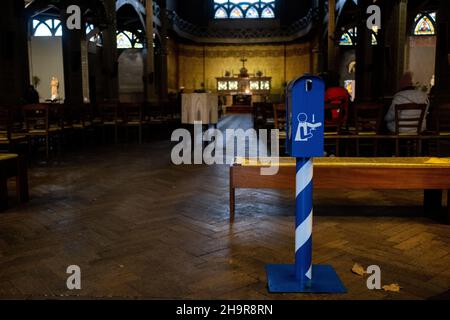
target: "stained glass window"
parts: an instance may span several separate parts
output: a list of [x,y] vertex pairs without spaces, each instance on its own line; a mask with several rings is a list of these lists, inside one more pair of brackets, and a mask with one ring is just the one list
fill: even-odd
[[[94,33],[94,35],[90,37],[89,41],[96,44],[98,46],[102,46],[103,41],[102,38],[102,33],[100,32],[98,33]],[[88,35],[93,31],[95,30],[95,26],[92,24],[86,24],[86,35]]]
[[231,12],[229,16],[231,18],[243,18],[243,14],[242,10],[237,7],[235,7]]
[[433,23],[436,23],[436,12],[432,12],[430,13],[429,14],[430,18],[432,19]]
[[90,24],[86,24],[86,34],[88,34],[92,31],[94,30],[94,25]]
[[436,35],[435,26],[436,13],[432,12],[433,13],[422,13],[416,16],[415,20],[414,31],[414,35],[419,36],[427,36]]
[[273,8],[269,7],[265,7],[267,8],[263,9],[261,16],[263,18],[275,18],[275,14]]
[[[342,35],[340,39],[339,45],[342,46],[352,46],[356,45],[357,39],[357,27],[356,27],[348,29],[346,32],[345,31]],[[377,45],[378,43],[377,37],[378,33],[378,29],[373,29],[371,33],[371,44],[373,45]]]
[[345,33],[341,36],[340,45],[343,46],[352,46],[353,44],[352,38],[350,36],[347,32]]
[[375,34],[373,33],[372,32],[371,39],[371,44],[373,45],[377,45],[378,43],[378,41]]
[[249,19],[259,19],[257,18],[271,19],[275,18],[275,6],[276,0],[214,0],[215,19],[240,19],[244,18]]
[[246,14],[246,18],[258,18],[259,15],[257,10],[255,10],[257,9],[252,7],[252,8],[248,9]]
[[218,19],[224,19],[228,18],[228,14],[226,10],[223,8],[218,8],[215,13],[215,18]]
[[58,19],[47,19],[45,20],[33,19],[32,24],[33,29],[32,30],[32,35],[38,37],[62,36],[62,30],[61,21]]
[[35,29],[34,36],[38,37],[47,36],[52,36],[52,34],[50,28],[44,23],[40,23]]
[[131,48],[133,47],[131,41],[131,39],[124,33],[122,32],[117,35],[117,48],[120,49],[124,49]]
[[56,28],[55,33],[54,35],[57,36],[62,36],[62,27],[60,23],[59,26]]
[[[86,35],[90,35],[88,34],[91,33],[95,28],[93,24],[86,24]],[[88,40],[91,42],[98,43],[99,41],[99,35],[95,35],[93,36]]]
[[144,48],[144,44],[142,40],[143,38],[143,34],[142,30],[137,30],[136,32],[124,31],[118,32],[117,37],[117,48],[120,49],[140,48]]

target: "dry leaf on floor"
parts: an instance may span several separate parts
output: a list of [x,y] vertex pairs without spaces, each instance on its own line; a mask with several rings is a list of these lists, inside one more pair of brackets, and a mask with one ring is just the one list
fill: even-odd
[[354,274],[361,276],[364,276],[366,272],[365,273],[365,269],[362,266],[357,263],[356,262],[351,270]]
[[389,292],[400,292],[401,287],[397,284],[393,284],[389,285],[386,285],[382,287],[384,291]]

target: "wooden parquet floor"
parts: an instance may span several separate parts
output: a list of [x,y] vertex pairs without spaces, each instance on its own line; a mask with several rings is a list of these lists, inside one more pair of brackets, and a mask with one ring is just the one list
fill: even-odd
[[[228,166],[175,166],[170,163],[170,144],[161,140],[140,146],[132,145],[107,146],[64,154],[61,164],[32,168],[30,172],[31,202],[0,214],[0,298],[55,298],[78,297],[86,298],[207,299],[420,299],[435,297],[450,289],[450,227],[437,224],[422,212],[422,194],[418,192],[321,191],[315,194],[316,205],[314,227],[314,263],[332,263],[348,289],[348,295],[271,295],[266,290],[265,264],[293,262],[294,238],[294,204],[291,192],[271,191],[238,191],[237,196],[237,222],[231,227],[228,221]],[[366,266],[375,264],[381,267],[383,284],[399,283],[402,288],[400,293],[367,290],[365,279],[352,274],[350,270],[355,262]],[[70,265],[80,265],[82,272],[82,291],[68,291],[66,287],[66,268]],[[228,127],[239,126],[248,122],[248,117],[240,115],[226,120]]]

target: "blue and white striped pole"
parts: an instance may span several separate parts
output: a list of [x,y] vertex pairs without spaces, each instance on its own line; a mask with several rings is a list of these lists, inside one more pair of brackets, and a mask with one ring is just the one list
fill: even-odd
[[296,278],[300,281],[301,285],[308,286],[310,285],[312,278],[312,236],[313,214],[313,160],[310,158],[297,158],[296,163],[296,221],[295,244],[295,270]]
[[346,293],[345,288],[332,266],[328,265],[312,265],[312,240],[313,218],[313,158],[299,157],[296,160],[296,219],[295,242],[295,265],[266,265],[269,292],[278,293]]

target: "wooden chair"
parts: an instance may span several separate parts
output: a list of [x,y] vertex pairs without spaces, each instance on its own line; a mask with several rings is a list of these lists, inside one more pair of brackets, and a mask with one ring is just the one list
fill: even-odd
[[93,113],[92,106],[89,104],[83,104],[77,105],[72,107],[71,116],[72,120],[71,124],[74,131],[80,133],[81,133],[83,144],[84,146],[86,139],[86,132],[94,132]]
[[378,151],[378,144],[379,140],[377,136],[379,135],[380,130],[383,118],[383,104],[373,103],[364,103],[355,105],[353,109],[354,111],[354,132],[350,132],[356,136],[356,156],[359,157],[360,153],[361,141],[368,142],[363,144],[366,145],[373,146],[373,155],[377,157]]
[[[325,114],[329,114],[329,115],[333,113],[333,111],[337,111],[339,115],[338,119],[334,119],[326,117],[325,120],[325,146],[335,146],[335,155],[339,157],[340,151],[340,136],[343,131],[343,113],[339,111],[341,110],[341,104],[331,104],[327,103],[325,106]],[[329,143],[329,141],[335,141],[334,142]]]
[[90,104],[80,104],[82,105],[73,106],[71,114],[72,120],[72,127],[79,130],[82,129],[82,130],[90,128],[93,126],[93,117],[92,108]]
[[6,210],[8,207],[8,179],[14,177],[16,178],[16,190],[17,202],[20,204],[25,203],[29,201],[29,194],[28,177],[27,162],[25,157],[17,154],[0,154],[0,211]]
[[254,125],[256,129],[273,129],[275,125],[274,122],[274,109],[273,104],[269,103],[262,102],[260,103],[255,103],[254,106]]
[[19,145],[22,144],[28,143],[28,137],[21,130],[21,122],[18,127],[14,125],[14,116],[16,108],[9,106],[2,106],[0,109],[0,149],[10,152],[17,152]]
[[57,119],[50,119],[50,106],[42,104],[37,104],[33,105],[28,105],[23,107],[25,126],[27,135],[34,141],[40,142],[41,138],[45,141],[46,159],[47,161],[49,159],[50,143],[50,139],[57,137],[61,132],[61,126],[57,124],[61,121]]
[[[176,101],[168,100],[170,101],[164,102],[162,103],[167,119],[168,122],[171,123],[175,122],[176,120],[181,119],[181,111],[179,110],[178,109]],[[143,104],[139,104],[141,105],[142,108],[143,106]]]
[[160,105],[154,105],[147,102],[143,104],[144,108],[143,112],[145,121],[150,125],[159,125],[164,123],[165,121],[165,114],[162,106]]
[[400,105],[395,105],[395,129],[396,157],[400,156],[400,140],[413,141],[415,148],[415,154],[420,155],[422,151],[422,144],[421,137],[423,125],[426,114],[427,108],[427,104],[404,104]]
[[50,128],[60,128],[60,133],[59,137],[61,141],[60,145],[71,145],[74,131],[73,128],[73,112],[74,106],[67,104],[51,103],[53,104],[48,104],[49,108],[49,122]]
[[439,156],[441,153],[441,140],[450,140],[450,103],[447,104],[444,104],[437,106],[435,111],[436,115],[435,119],[436,123],[437,146]]
[[54,105],[50,105],[50,126],[55,125],[60,126],[63,131],[69,131],[73,129],[73,119],[74,105],[62,104],[57,105],[53,104]]
[[117,143],[118,141],[118,133],[119,127],[123,122],[122,118],[119,117],[119,107],[117,102],[109,102],[98,105],[101,113],[101,119],[103,130],[103,136],[105,140],[106,129],[112,128],[114,132],[114,142]]
[[285,104],[274,104],[273,107],[274,117],[274,121],[275,129],[279,129],[281,133],[286,131],[286,108]]
[[129,128],[137,128],[138,132],[138,140],[141,145],[142,141],[142,133],[144,121],[143,114],[143,108],[142,104],[136,103],[127,103],[125,104],[121,104],[120,106],[122,110],[123,114],[123,126],[125,127],[127,140],[129,135]]
[[102,115],[100,107],[98,104],[90,104],[90,108],[92,124],[94,126],[96,126],[96,124],[101,124],[103,120],[102,117]]
[[286,138],[287,137],[286,126],[286,108],[285,104],[275,104],[273,105],[274,125],[275,129],[279,129],[279,145],[281,150],[284,150]]

